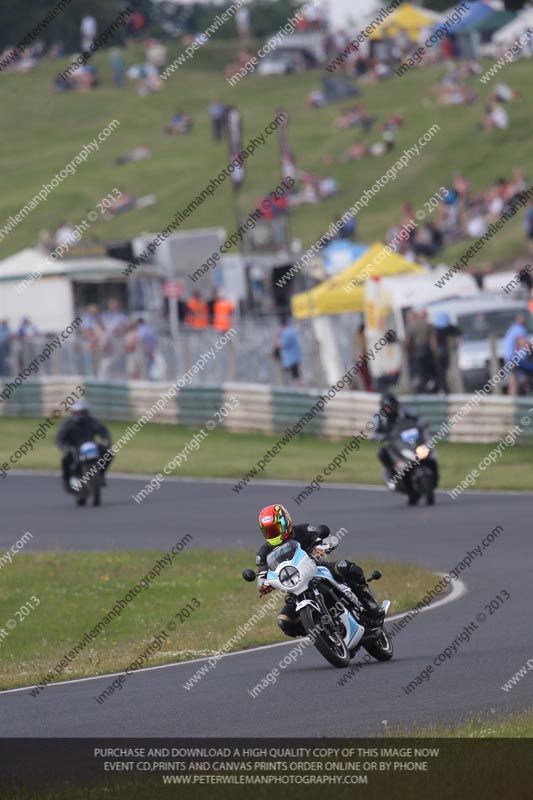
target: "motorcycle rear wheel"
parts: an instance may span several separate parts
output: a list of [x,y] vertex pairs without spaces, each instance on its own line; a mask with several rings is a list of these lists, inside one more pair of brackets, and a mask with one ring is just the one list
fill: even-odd
[[384,629],[381,635],[378,639],[363,646],[372,657],[379,661],[387,661],[392,659],[393,655],[393,646],[392,641]]
[[335,641],[323,631],[318,633],[321,620],[319,612],[311,606],[305,606],[300,613],[300,617],[304,628],[307,634],[312,633],[314,645],[321,654],[329,663],[338,668],[343,668],[349,665],[351,657],[343,638],[340,632],[336,632]]

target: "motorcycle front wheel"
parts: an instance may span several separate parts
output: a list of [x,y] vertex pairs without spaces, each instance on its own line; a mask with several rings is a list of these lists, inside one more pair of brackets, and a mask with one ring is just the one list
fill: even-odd
[[421,491],[423,496],[425,497],[426,505],[430,506],[435,504],[435,500],[434,487],[434,481],[431,475],[425,475],[421,481]]
[[341,632],[337,630],[333,633],[329,633],[322,629],[321,622],[321,614],[313,607],[308,605],[303,608],[300,613],[301,620],[306,633],[313,635],[313,643],[317,649],[329,663],[336,667],[341,668],[348,666],[351,657]]

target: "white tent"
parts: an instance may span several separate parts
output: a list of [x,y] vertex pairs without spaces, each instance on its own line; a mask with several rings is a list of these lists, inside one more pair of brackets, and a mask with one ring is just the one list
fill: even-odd
[[85,280],[92,281],[104,280],[108,277],[120,277],[125,266],[125,262],[109,257],[79,257],[56,259],[46,263],[47,254],[35,248],[26,248],[0,262],[0,283],[6,281],[23,280],[35,270],[44,278],[53,276],[66,275],[81,277]]
[[336,31],[351,29],[365,24],[379,9],[382,4],[376,0],[360,0],[356,3],[352,0],[330,0],[327,4],[327,15],[332,29]]
[[[527,9],[521,13],[513,20],[495,33],[492,40],[494,43],[503,47],[511,45],[527,32],[530,28],[533,32],[533,9]],[[525,52],[532,52],[526,45]]]

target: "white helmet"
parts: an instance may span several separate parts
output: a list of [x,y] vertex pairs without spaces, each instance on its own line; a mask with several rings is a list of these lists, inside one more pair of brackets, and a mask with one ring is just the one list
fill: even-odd
[[73,405],[71,410],[73,414],[89,413],[89,406],[86,400],[82,399],[78,399]]

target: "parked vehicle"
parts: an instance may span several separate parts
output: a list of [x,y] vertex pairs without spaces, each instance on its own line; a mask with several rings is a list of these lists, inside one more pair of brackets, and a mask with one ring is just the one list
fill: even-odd
[[466,391],[474,391],[482,387],[491,376],[491,348],[490,337],[495,336],[496,355],[499,361],[498,368],[503,365],[503,345],[505,333],[519,314],[523,314],[528,321],[528,328],[533,334],[533,319],[529,310],[527,300],[508,299],[501,293],[484,293],[472,298],[467,297],[440,302],[430,303],[427,307],[429,321],[435,321],[439,313],[446,312],[452,324],[461,330],[461,339],[458,351],[458,361]]

